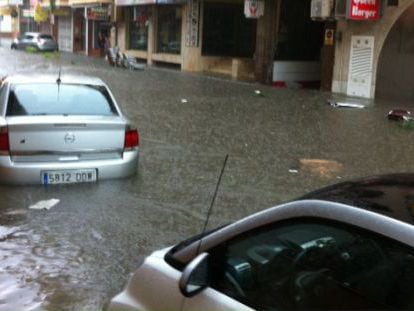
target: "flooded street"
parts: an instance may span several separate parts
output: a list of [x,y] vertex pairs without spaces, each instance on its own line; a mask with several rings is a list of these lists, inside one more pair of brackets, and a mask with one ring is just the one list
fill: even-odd
[[[385,117],[392,108],[414,109],[413,103],[374,102],[363,109],[334,108],[326,104],[331,94],[310,90],[279,89],[159,68],[136,71],[110,67],[101,60],[63,53],[59,58],[9,50],[4,44],[0,49],[0,75],[23,72],[55,72],[96,75],[108,84],[126,115],[137,125],[141,137],[139,169],[137,175],[131,179],[107,181],[97,183],[55,186],[0,186],[0,310],[101,310],[111,297],[120,291],[143,257],[157,249],[169,246],[201,231],[226,153],[229,158],[208,228],[212,228],[293,198],[320,187],[352,178],[385,173],[410,172],[414,169],[413,130],[403,128]],[[49,210],[33,210],[29,208],[40,200],[58,199],[60,201]],[[261,90],[262,97],[254,90]]]

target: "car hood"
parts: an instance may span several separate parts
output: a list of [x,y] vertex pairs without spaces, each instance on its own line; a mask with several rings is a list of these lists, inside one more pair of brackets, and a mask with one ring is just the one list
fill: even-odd
[[404,174],[393,174],[376,176],[335,184],[309,193],[299,198],[300,200],[307,199],[312,199],[323,200],[341,203],[376,212],[408,223],[414,225],[414,174],[410,173]]

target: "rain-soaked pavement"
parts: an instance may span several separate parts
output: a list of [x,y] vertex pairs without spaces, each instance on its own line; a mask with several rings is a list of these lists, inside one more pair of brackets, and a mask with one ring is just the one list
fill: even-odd
[[[110,86],[124,111],[141,132],[141,155],[138,174],[132,179],[85,184],[58,186],[0,187],[0,310],[100,310],[111,297],[122,289],[130,273],[135,270],[140,260],[154,250],[177,242],[186,237],[200,232],[225,155],[230,154],[209,227],[214,227],[293,198],[310,190],[350,178],[384,173],[413,171],[414,165],[413,132],[387,120],[385,116],[390,108],[413,108],[411,103],[394,104],[377,102],[364,109],[337,109],[325,104],[330,94],[307,90],[278,89],[158,68],[132,72],[107,66],[103,61],[64,53],[58,58],[12,51],[3,45],[0,49],[0,74],[11,74],[17,71],[57,72],[60,66],[63,73],[84,73],[101,77]],[[50,210],[31,210],[28,206],[47,199],[60,199],[59,203]],[[264,96],[254,94],[258,88]]]

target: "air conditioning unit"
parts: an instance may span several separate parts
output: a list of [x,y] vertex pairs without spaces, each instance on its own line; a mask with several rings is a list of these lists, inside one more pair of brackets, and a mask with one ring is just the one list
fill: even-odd
[[350,0],[336,0],[335,3],[335,14],[334,12],[335,18],[341,19],[339,18],[346,18],[348,13],[349,1]]
[[332,16],[333,10],[333,0],[312,0],[311,3],[311,19],[314,20],[322,20],[331,19],[334,17]]

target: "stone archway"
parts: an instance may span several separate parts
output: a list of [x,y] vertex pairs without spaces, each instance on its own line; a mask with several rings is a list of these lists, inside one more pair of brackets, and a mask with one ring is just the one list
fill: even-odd
[[414,59],[414,2],[408,6],[391,27],[384,41],[377,64],[376,79],[376,89],[375,98],[391,99],[401,101],[414,100],[414,81],[413,77]]

